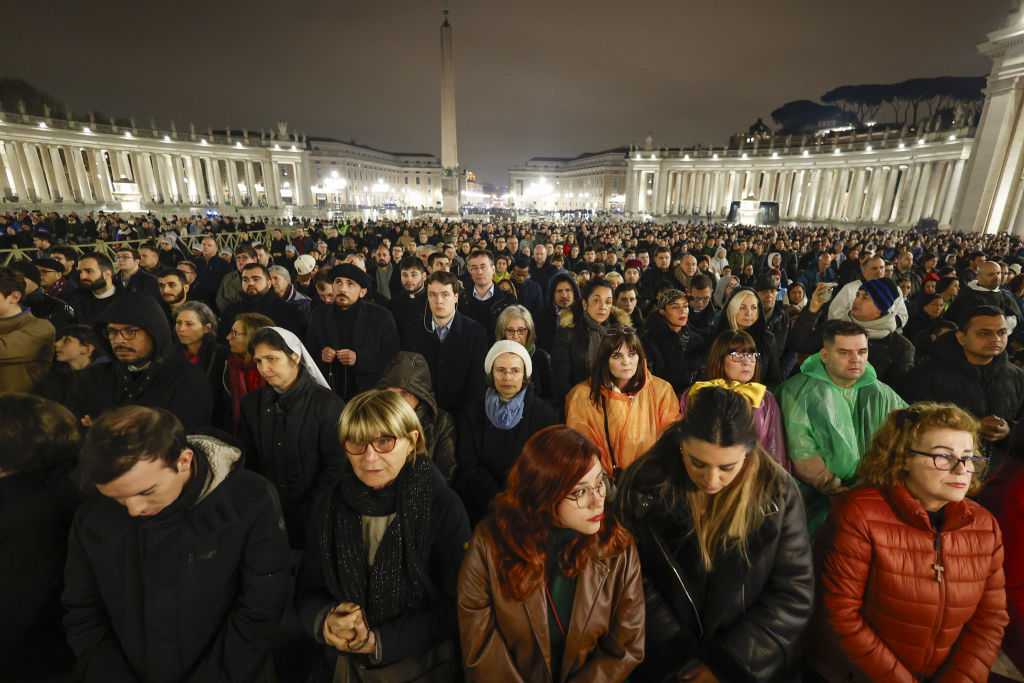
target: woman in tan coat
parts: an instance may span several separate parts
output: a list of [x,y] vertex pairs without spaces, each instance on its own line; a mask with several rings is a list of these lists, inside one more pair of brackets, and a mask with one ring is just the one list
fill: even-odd
[[458,588],[459,631],[467,680],[510,683],[574,683],[625,680],[643,658],[645,611],[639,560],[632,538],[612,517],[605,518],[605,503],[610,481],[594,445],[574,430],[558,424],[538,432],[527,443],[509,475],[507,490],[497,498],[493,514],[478,526],[461,567]]
[[590,380],[575,385],[566,398],[566,424],[577,430],[597,445],[606,468],[614,473],[626,468],[641,455],[651,448],[665,429],[680,418],[679,401],[670,384],[648,372],[642,343],[632,328],[610,328],[604,335],[597,351]]

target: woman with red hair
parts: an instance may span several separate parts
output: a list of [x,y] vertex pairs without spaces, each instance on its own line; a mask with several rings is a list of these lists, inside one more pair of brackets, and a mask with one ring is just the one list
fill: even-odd
[[592,680],[622,681],[642,661],[644,649],[644,602],[639,559],[631,536],[604,509],[610,482],[596,446],[579,433],[561,424],[543,429],[530,438],[510,472],[506,490],[496,498],[493,514],[478,526],[460,570],[458,594],[458,620],[465,669],[468,681],[562,682]]

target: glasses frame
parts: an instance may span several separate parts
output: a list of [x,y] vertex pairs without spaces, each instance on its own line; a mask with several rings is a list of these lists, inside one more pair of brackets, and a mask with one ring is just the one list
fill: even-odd
[[[394,449],[399,439],[404,437],[398,437],[391,435],[383,434],[363,444],[355,444],[358,449],[361,445],[361,450],[355,450],[349,447],[353,442],[347,440],[342,444],[346,452],[353,455],[365,455],[371,443],[375,452],[379,454],[391,453]],[[385,447],[389,441],[390,445]]]
[[585,509],[586,505],[582,501],[589,500],[591,495],[595,495],[602,499],[607,499],[612,483],[611,479],[607,473],[602,473],[599,483],[594,486],[578,487],[585,490],[580,494],[574,497],[571,493],[565,496],[565,499],[574,502],[578,509]]
[[108,340],[115,340],[118,338],[122,338],[127,341],[131,341],[135,339],[140,331],[142,331],[142,327],[132,327],[117,329],[108,328],[105,330],[105,334]]
[[726,357],[731,359],[736,362],[752,362],[757,363],[761,356],[760,352],[751,352],[731,351],[726,354]]
[[[950,454],[938,453],[932,453],[908,448],[908,452],[915,456],[930,457],[936,470],[947,472],[954,472],[958,467],[962,466],[965,472],[973,474],[983,470],[988,465],[990,458],[986,456],[975,454],[976,455],[958,457]],[[945,469],[939,466],[939,458],[948,463],[953,460],[957,461],[949,469]],[[969,462],[974,469],[968,469]]]

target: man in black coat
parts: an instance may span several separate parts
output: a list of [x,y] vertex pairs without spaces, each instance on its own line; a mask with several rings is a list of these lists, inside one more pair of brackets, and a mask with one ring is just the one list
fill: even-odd
[[474,320],[485,330],[487,342],[493,341],[497,318],[506,307],[517,302],[514,297],[496,286],[493,280],[495,272],[493,256],[485,249],[472,252],[467,260],[467,269],[471,281],[469,291],[459,297],[459,311],[464,315]]
[[542,294],[546,295],[548,293],[551,280],[558,271],[558,269],[548,261],[549,254],[547,252],[545,245],[539,243],[534,245],[532,261],[528,265],[530,278],[541,288]]
[[21,301],[22,308],[29,311],[37,318],[48,320],[54,327],[58,334],[64,329],[76,322],[75,310],[67,303],[47,294],[41,286],[41,276],[39,268],[33,262],[23,261],[16,261],[11,264],[10,269],[23,274],[25,279],[25,294]]
[[692,384],[701,368],[706,344],[703,337],[688,327],[689,305],[685,294],[679,290],[667,290],[661,295],[655,310],[646,320],[646,329],[642,338],[648,369],[656,376],[672,384],[675,394],[681,394]]
[[116,407],[133,404],[163,408],[170,411],[192,431],[210,424],[212,413],[211,385],[202,369],[187,362],[174,344],[167,319],[157,302],[149,296],[125,292],[106,310],[98,325],[101,336],[107,339],[111,347],[113,360],[109,363],[94,364],[81,371],[68,397],[68,407],[80,418],[89,418],[86,422],[95,421],[105,412]]
[[393,317],[387,309],[364,300],[371,283],[368,275],[355,264],[344,263],[331,270],[335,298],[333,306],[320,306],[314,311],[306,341],[307,347],[334,391],[347,401],[357,394],[374,386],[399,349],[398,331]]
[[791,321],[782,304],[778,300],[778,294],[780,285],[779,278],[768,273],[764,273],[756,280],[755,289],[765,316],[767,328],[774,336],[779,349],[784,350],[787,344]]
[[[520,254],[514,260],[512,269],[511,278],[516,288],[518,295],[518,303],[524,306],[529,310],[535,321],[541,316],[544,306],[544,288],[533,279],[530,268],[530,259],[524,255]],[[543,249],[543,245],[536,246]]]
[[427,306],[425,284],[428,273],[426,267],[420,259],[414,255],[402,258],[399,265],[400,275],[400,287],[391,298],[390,308],[398,330],[401,348],[407,349],[422,327]]
[[307,328],[306,319],[298,308],[281,299],[273,289],[267,268],[259,263],[249,263],[242,268],[242,295],[240,300],[228,306],[222,313],[219,324],[218,337],[224,344],[237,315],[244,313],[258,313],[268,316],[277,326],[284,327],[301,338],[305,336]]
[[712,299],[713,293],[713,284],[708,276],[703,274],[699,274],[691,278],[690,286],[687,291],[687,296],[690,307],[688,323],[688,327],[712,341],[711,336],[718,324],[719,312],[716,308]]
[[193,298],[215,305],[216,297],[223,278],[233,270],[232,264],[220,257],[218,244],[215,238],[211,236],[207,236],[202,239],[201,246],[201,256],[194,259],[196,271],[196,280],[192,285]]
[[1011,335],[1022,322],[1021,311],[1015,298],[1010,292],[999,287],[1003,268],[999,263],[992,261],[983,261],[977,270],[977,279],[969,282],[962,286],[959,293],[946,312],[945,317],[961,326],[964,318],[980,306],[995,307],[1001,311],[1006,319]]
[[74,310],[79,323],[92,324],[98,321],[108,307],[122,296],[122,291],[116,288],[113,281],[114,275],[112,262],[105,254],[91,253],[81,258],[78,263],[79,287],[69,294],[68,303]]
[[488,349],[488,336],[479,324],[456,310],[461,293],[460,283],[452,273],[441,271],[430,274],[426,281],[428,309],[419,328],[406,349],[422,354],[429,364],[434,393],[441,408],[452,413],[458,413],[471,401],[482,399],[485,386],[484,381],[483,362]]
[[147,295],[159,301],[160,295],[156,278],[141,268],[140,253],[133,247],[124,246],[117,249],[116,254],[118,272],[115,278],[115,284],[123,290]]
[[79,680],[112,683],[143,681],[268,681],[269,654],[292,590],[291,556],[279,502],[271,484],[257,474],[240,467],[241,451],[209,436],[187,436],[180,422],[166,411],[130,405],[108,414],[95,423],[82,449],[81,478],[100,493],[79,507],[70,533],[63,599],[67,638],[78,659]]
[[1009,328],[1002,310],[991,307],[979,307],[968,314],[960,331],[940,337],[931,350],[929,361],[915,368],[904,380],[900,393],[908,403],[920,401],[951,402],[970,412],[981,421],[981,434],[984,441],[993,444],[1003,444],[1024,410],[1024,370],[1009,361],[1006,351]]

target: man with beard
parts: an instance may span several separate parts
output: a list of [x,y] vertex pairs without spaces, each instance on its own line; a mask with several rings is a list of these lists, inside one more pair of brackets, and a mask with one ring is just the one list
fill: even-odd
[[75,310],[67,303],[46,293],[42,286],[41,271],[33,262],[23,261],[17,261],[11,264],[10,268],[24,276],[25,290],[21,303],[22,308],[29,311],[37,318],[48,320],[58,332],[76,322]]
[[124,290],[144,294],[158,300],[160,299],[159,290],[155,277],[141,268],[141,262],[139,253],[136,249],[129,247],[119,247],[116,251],[117,266],[118,270],[115,279],[115,285]]
[[99,419],[101,414],[116,407],[133,404],[164,408],[179,418],[190,432],[210,423],[212,412],[211,385],[202,369],[189,363],[173,343],[170,325],[159,304],[149,296],[127,292],[120,295],[104,312],[98,321],[111,348],[113,359],[111,363],[95,364],[82,371],[68,397],[68,407],[87,425]]
[[250,245],[242,245],[237,248],[234,255],[236,270],[225,275],[220,282],[220,286],[216,291],[216,302],[218,310],[223,314],[233,304],[241,300],[243,294],[242,273],[244,268],[250,264],[258,264],[256,252]]
[[385,244],[381,243],[374,252],[373,261],[369,269],[369,273],[371,281],[371,288],[384,303],[390,302],[400,284],[400,279],[397,269],[391,260],[391,253]]
[[697,274],[691,280],[687,295],[689,306],[689,314],[688,327],[692,329],[711,341],[710,337],[712,332],[718,324],[718,313],[712,300],[713,290],[711,279],[703,274]]
[[78,263],[79,282],[80,286],[70,296],[68,302],[75,311],[79,322],[92,325],[112,303],[123,294],[116,288],[113,282],[114,275],[113,264],[107,256],[99,253],[91,253],[81,258]]
[[342,398],[347,401],[357,394],[374,386],[398,350],[398,334],[394,319],[388,310],[364,300],[371,283],[368,275],[354,264],[344,263],[331,270],[335,299],[335,306],[321,306],[314,312],[306,343],[332,388]]
[[188,301],[189,286],[185,273],[175,269],[164,269],[158,276],[158,285],[164,310],[167,315],[169,322],[173,323],[177,310]]
[[425,310],[427,305],[426,301],[425,282],[428,274],[426,268],[420,259],[413,254],[402,259],[399,265],[401,292],[391,299],[390,308],[398,330],[402,349],[406,349],[415,337],[418,330],[422,327]]
[[220,319],[218,337],[224,344],[237,315],[244,313],[260,313],[274,321],[275,325],[286,328],[301,338],[307,331],[307,321],[300,311],[292,305],[282,300],[273,289],[268,270],[260,264],[253,261],[244,266],[241,273],[242,292],[239,301],[228,306],[223,312]]
[[553,346],[559,319],[562,312],[569,309],[580,298],[579,288],[575,278],[571,273],[563,271],[557,273],[551,278],[548,295],[548,303],[539,316],[534,319],[537,331],[537,345],[550,353]]

